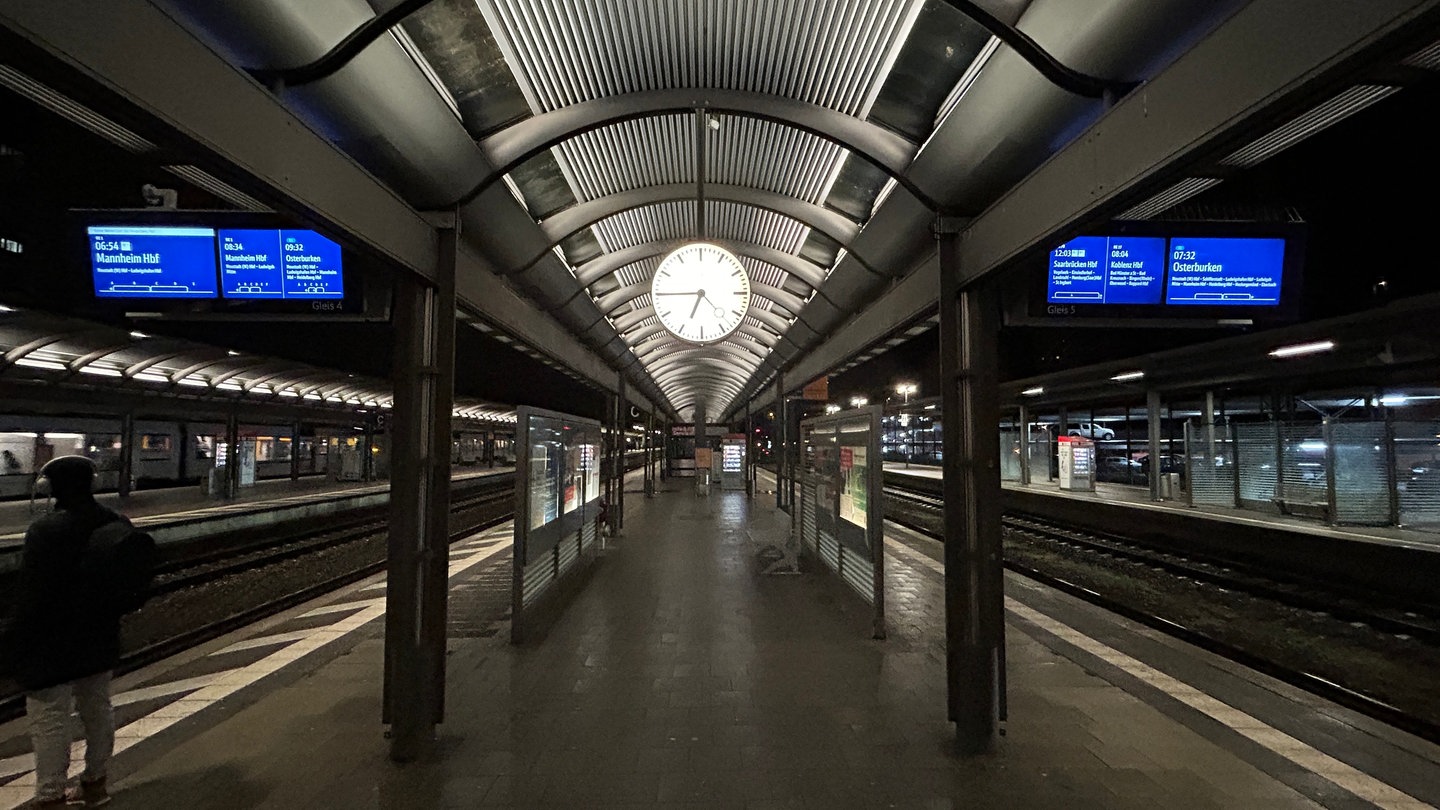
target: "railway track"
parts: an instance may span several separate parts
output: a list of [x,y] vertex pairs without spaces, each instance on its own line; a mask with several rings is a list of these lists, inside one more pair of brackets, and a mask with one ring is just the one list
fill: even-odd
[[[1429,697],[1435,665],[1440,664],[1440,616],[1372,594],[1256,569],[1232,562],[1179,553],[1078,526],[1061,526],[1027,515],[1004,516],[1005,568],[1036,580],[1434,742],[1440,742],[1440,700]],[[935,539],[941,537],[942,502],[930,485],[917,489],[891,485],[886,487],[886,518]]]

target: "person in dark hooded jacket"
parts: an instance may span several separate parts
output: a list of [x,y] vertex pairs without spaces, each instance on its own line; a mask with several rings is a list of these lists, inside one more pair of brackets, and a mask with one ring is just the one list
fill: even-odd
[[[128,519],[96,502],[91,492],[96,469],[88,457],[68,456],[52,459],[40,471],[55,501],[55,510],[32,523],[25,535],[18,597],[5,645],[5,668],[27,692],[26,705],[35,753],[37,782],[32,808],[62,808],[71,800],[96,808],[109,802],[105,773],[114,744],[114,720],[110,694],[111,675],[119,656],[119,624],[124,608],[118,606],[107,580],[114,575],[109,562],[92,547],[97,529],[121,522],[117,529],[129,529]],[[71,745],[70,716],[73,706],[82,721],[86,743],[85,767],[78,791],[65,792]]]

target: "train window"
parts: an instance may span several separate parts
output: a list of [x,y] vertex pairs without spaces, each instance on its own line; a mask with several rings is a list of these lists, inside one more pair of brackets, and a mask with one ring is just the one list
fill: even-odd
[[168,434],[150,434],[149,433],[141,435],[140,449],[149,451],[168,452],[172,451],[172,436]]

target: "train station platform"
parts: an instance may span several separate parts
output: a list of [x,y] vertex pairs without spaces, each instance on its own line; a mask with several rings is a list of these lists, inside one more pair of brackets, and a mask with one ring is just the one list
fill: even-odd
[[[389,482],[341,482],[322,476],[308,476],[292,482],[289,478],[262,480],[241,489],[236,498],[220,499],[207,495],[197,486],[172,487],[136,491],[123,500],[114,492],[97,494],[96,498],[100,503],[129,517],[138,525],[150,528],[164,524],[204,522],[222,515],[227,516],[270,510],[277,506],[355,498],[388,492]],[[26,527],[40,514],[31,510],[31,501],[0,502],[0,549],[21,544]],[[456,468],[452,481],[461,482],[514,471],[510,465],[493,468]],[[44,500],[36,501],[37,508],[44,509]]]
[[[117,683],[122,745],[111,772],[115,808],[541,807],[850,808],[1039,807],[1424,807],[1440,803],[1440,749],[1026,580],[1007,579],[1008,724],[995,754],[956,759],[945,714],[943,596],[938,543],[895,526],[887,530],[888,641],[870,639],[870,609],[824,569],[766,577],[756,547],[788,532],[789,518],[764,497],[712,490],[708,498],[673,480],[656,498],[630,501],[624,534],[607,547],[593,576],[540,640],[515,648],[505,631],[510,582],[508,525],[463,540],[452,548],[447,715],[431,760],[406,766],[389,764],[380,726],[383,582],[367,581]],[[0,808],[15,807],[28,794],[19,723],[0,728]]]

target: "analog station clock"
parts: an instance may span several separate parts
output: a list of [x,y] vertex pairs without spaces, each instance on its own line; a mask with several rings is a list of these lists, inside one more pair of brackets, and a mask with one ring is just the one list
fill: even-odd
[[654,309],[662,325],[679,339],[698,344],[715,342],[729,335],[740,325],[750,304],[750,283],[747,273],[736,257],[722,248],[709,243],[693,243],[678,248],[663,259],[652,279],[651,292]]

